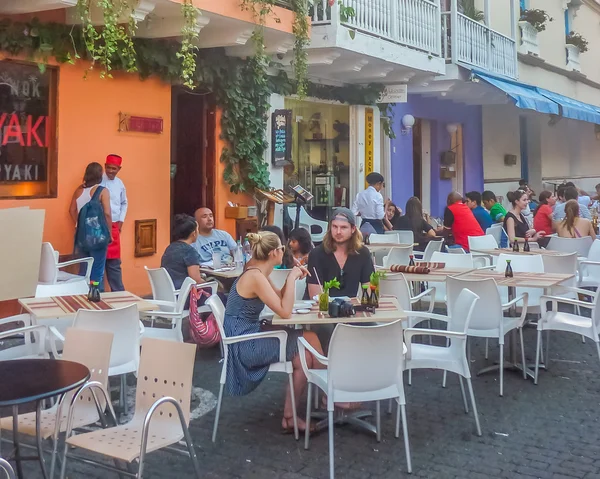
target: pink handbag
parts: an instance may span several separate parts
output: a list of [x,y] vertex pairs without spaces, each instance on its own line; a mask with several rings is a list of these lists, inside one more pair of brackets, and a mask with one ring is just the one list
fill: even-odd
[[211,313],[204,321],[200,316],[198,309],[198,302],[202,296],[210,296],[209,293],[193,285],[190,291],[190,303],[189,312],[190,334],[194,342],[199,346],[203,348],[209,348],[220,342],[221,336],[214,315]]

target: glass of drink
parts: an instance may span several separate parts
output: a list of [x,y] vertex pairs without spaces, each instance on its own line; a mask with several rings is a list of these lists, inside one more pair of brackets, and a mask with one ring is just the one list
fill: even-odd
[[222,267],[221,260],[221,253],[219,252],[213,252],[212,258],[213,262],[213,269],[219,269]]
[[328,312],[329,306],[329,296],[328,292],[322,292],[319,296],[319,311],[324,312]]

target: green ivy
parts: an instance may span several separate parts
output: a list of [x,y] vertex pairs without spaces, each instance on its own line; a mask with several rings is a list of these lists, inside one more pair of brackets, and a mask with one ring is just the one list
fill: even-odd
[[[189,69],[189,79],[196,89],[213,93],[217,104],[222,110],[221,128],[223,140],[229,145],[223,151],[221,160],[225,165],[224,179],[230,185],[231,191],[253,193],[256,188],[265,189],[269,187],[268,163],[263,160],[267,147],[266,130],[272,92],[287,96],[297,94],[298,89],[297,82],[288,78],[287,74],[281,70],[276,76],[267,76],[268,58],[259,50],[255,56],[245,59],[226,56],[223,49],[198,49],[193,48],[194,70]],[[60,63],[74,63],[74,58],[87,57],[85,28],[55,23],[41,23],[36,19],[26,22],[13,22],[6,19],[0,21],[0,49],[12,55],[24,55],[31,60],[44,62],[52,56]],[[175,40],[134,38],[135,68],[142,79],[155,76],[169,83],[177,84],[182,82],[184,66],[178,54],[181,50],[181,43]],[[348,104],[376,105],[383,90],[383,85],[373,84],[365,86],[353,85],[334,87],[307,82],[306,93],[308,97],[337,101]],[[132,67],[126,59],[116,53],[111,59],[111,70],[127,71]],[[384,105],[381,112],[388,117],[391,110],[390,105]],[[261,44],[260,29],[256,30],[254,40],[257,44]]]
[[181,47],[179,52],[176,53],[176,57],[180,59],[182,64],[181,77],[184,85],[190,88],[195,88],[194,75],[196,68],[196,51],[198,48],[195,44],[198,38],[199,34],[197,26],[197,18],[199,14],[198,10],[193,5],[192,0],[184,0],[182,3],[182,11],[184,22],[181,33],[182,33]]

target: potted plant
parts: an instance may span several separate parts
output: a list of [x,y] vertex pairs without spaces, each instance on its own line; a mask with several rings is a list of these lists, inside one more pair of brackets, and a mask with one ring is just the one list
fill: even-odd
[[580,33],[570,32],[566,37],[566,44],[576,46],[580,53],[584,53],[588,51],[588,45],[589,43]]
[[371,274],[370,279],[370,283],[371,287],[375,289],[375,291],[377,298],[380,298],[380,280],[386,278],[386,275],[384,271],[376,271],[372,273]]
[[340,288],[340,283],[335,277],[331,280],[324,283],[322,292],[319,296],[319,312],[327,312],[329,309],[329,290],[333,288],[338,289]]
[[529,23],[534,28],[539,32],[546,30],[546,22],[552,22],[553,18],[548,15],[546,11],[539,9],[522,9],[520,16],[520,21]]

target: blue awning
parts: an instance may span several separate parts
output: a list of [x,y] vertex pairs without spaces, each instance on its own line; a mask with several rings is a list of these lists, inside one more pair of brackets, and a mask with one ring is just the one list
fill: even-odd
[[517,107],[524,109],[528,109],[544,113],[559,115],[559,110],[558,104],[537,91],[536,87],[530,86],[525,84],[503,79],[482,73],[473,71],[473,75],[478,78],[505,92],[514,102]]
[[561,116],[568,118],[598,124],[600,124],[600,108],[579,101],[541,88],[537,88],[538,92],[547,98],[557,103],[561,108]]
[[473,76],[482,80],[505,92],[514,102],[517,107],[537,111],[541,113],[553,114],[572,119],[598,124],[600,124],[600,108],[565,96],[548,90],[530,85],[500,78],[477,71],[473,71]]

